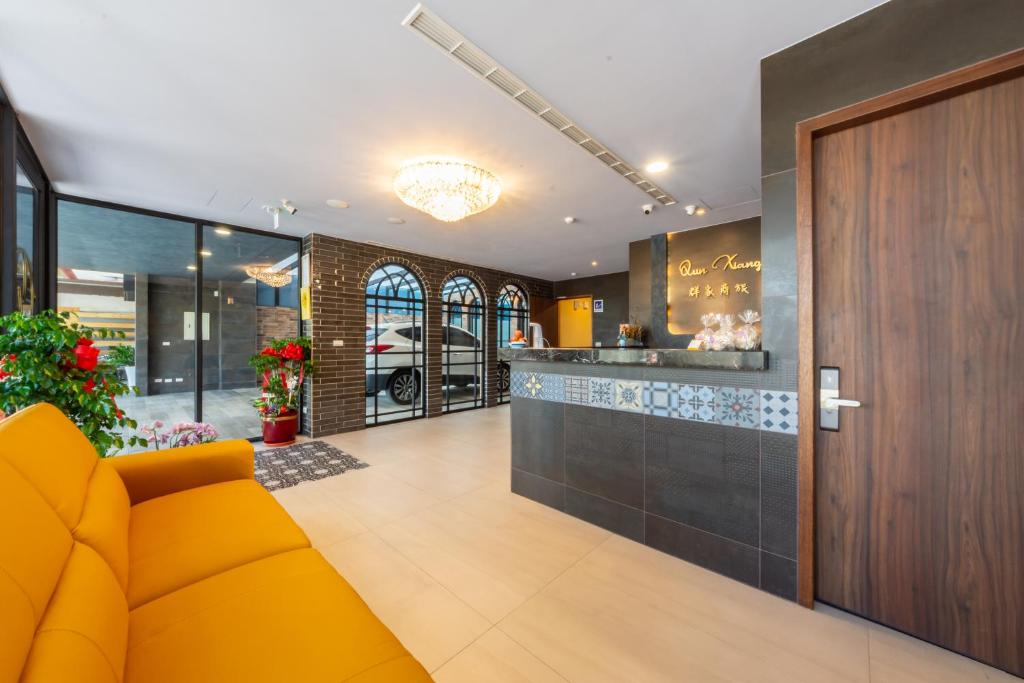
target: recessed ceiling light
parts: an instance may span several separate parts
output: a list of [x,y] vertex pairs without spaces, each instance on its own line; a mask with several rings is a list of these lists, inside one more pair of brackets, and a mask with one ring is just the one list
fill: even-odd
[[187,266],[187,270],[191,271],[195,271],[197,270],[197,266],[195,265],[191,265],[191,264]]
[[667,170],[668,166],[668,162],[662,160],[658,160],[650,163],[646,165],[645,170],[650,173],[659,173]]
[[574,277],[578,274],[576,272],[572,272],[571,271],[570,276]]
[[701,216],[705,215],[706,211],[706,207],[701,206],[696,209],[695,213],[697,216]]
[[571,216],[567,216],[563,219],[566,224],[573,224],[577,220],[575,217]]
[[326,204],[330,207],[340,209],[346,209],[350,207],[349,202],[339,199],[327,199]]
[[205,257],[209,257],[213,255],[212,251],[205,249],[204,249],[200,251],[200,255],[204,256]]
[[218,227],[214,230],[216,234],[224,236],[230,235],[232,234],[230,229],[222,227]]
[[593,267],[597,267],[598,265],[598,261],[595,260],[591,262],[591,266]]
[[390,217],[386,219],[388,223],[396,225],[404,224],[405,220],[399,217]]

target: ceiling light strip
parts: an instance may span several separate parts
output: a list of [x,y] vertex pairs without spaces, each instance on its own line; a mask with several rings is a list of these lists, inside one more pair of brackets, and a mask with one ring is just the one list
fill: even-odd
[[[417,4],[401,23],[416,32],[426,40],[457,61],[473,74],[487,82],[569,139],[577,146],[599,160],[604,155],[612,154],[619,159],[610,149],[577,125],[567,116],[548,103],[545,99],[511,71],[499,63],[479,47],[421,4]],[[668,207],[678,202],[669,193],[634,170],[622,174],[616,167],[624,162],[618,161],[613,164],[603,164],[647,194],[655,194],[655,199]],[[650,185],[651,189],[644,191],[639,185]]]

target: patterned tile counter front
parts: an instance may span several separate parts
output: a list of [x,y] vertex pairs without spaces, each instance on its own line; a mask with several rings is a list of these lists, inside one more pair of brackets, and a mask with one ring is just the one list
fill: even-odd
[[517,493],[709,569],[789,599],[796,599],[796,469],[797,397],[787,373],[795,374],[795,366],[776,373],[518,361],[512,360],[512,490]]
[[565,375],[521,370],[512,372],[511,393],[513,397],[526,398],[647,414],[667,418],[688,420],[791,434],[797,434],[797,392],[680,383],[676,382]]

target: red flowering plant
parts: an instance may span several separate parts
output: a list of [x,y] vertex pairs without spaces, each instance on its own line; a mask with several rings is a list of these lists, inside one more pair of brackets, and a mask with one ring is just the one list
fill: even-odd
[[0,412],[8,414],[37,403],[48,402],[62,411],[81,429],[101,457],[113,454],[127,446],[145,446],[147,441],[137,436],[124,436],[127,432],[135,430],[138,425],[117,406],[116,397],[128,394],[130,389],[118,379],[116,366],[100,361],[100,349],[95,346],[94,339],[124,338],[124,332],[102,329],[93,329],[71,322],[69,313],[59,313],[49,310],[29,317],[17,311],[0,319]]
[[249,363],[258,373],[262,388],[261,397],[252,403],[262,415],[267,417],[283,415],[299,409],[303,381],[313,373],[310,342],[307,337],[277,339],[258,354],[251,357]]

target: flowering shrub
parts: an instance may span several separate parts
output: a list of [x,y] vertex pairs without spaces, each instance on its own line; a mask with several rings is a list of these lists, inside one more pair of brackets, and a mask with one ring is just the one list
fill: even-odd
[[89,328],[70,322],[70,314],[49,310],[29,317],[17,311],[0,319],[0,412],[8,414],[37,403],[47,402],[61,410],[74,422],[93,445],[100,456],[107,456],[127,446],[145,446],[145,440],[136,436],[124,437],[124,431],[137,428],[137,423],[126,416],[117,406],[116,397],[128,394],[130,389],[119,380],[114,366],[100,361],[100,351],[94,344],[94,338],[104,339],[124,336],[123,332]]
[[262,390],[261,397],[252,403],[263,416],[275,416],[285,414],[298,409],[304,379],[313,373],[313,364],[310,358],[310,342],[307,337],[276,340],[257,355],[251,357],[249,362],[262,376]]
[[162,421],[158,420],[139,428],[139,432],[149,444],[159,450],[162,445],[172,448],[202,444],[214,441],[220,436],[218,432],[211,424],[199,422],[177,422],[166,432],[159,431],[165,426]]

